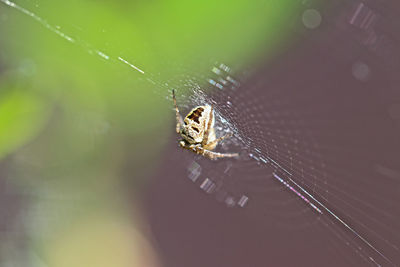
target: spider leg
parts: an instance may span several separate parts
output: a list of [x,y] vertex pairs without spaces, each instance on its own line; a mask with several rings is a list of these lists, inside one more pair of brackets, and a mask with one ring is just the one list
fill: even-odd
[[210,116],[207,124],[207,128],[206,126],[203,138],[201,145],[204,146],[207,144],[210,131],[212,125],[214,113],[213,115],[213,108],[211,104],[210,109],[211,107]]
[[229,133],[225,135],[210,142],[204,145],[204,149],[205,147],[206,149],[211,147],[212,149],[219,141],[223,141],[222,140],[230,137],[234,134],[231,133]]
[[176,122],[177,120],[176,128],[176,132],[179,133],[181,128],[183,124],[183,120],[181,115],[180,114],[177,104],[175,95],[175,91],[173,88],[172,93],[172,95],[175,108],[176,114]]
[[202,155],[212,160],[214,160],[218,158],[236,158],[240,155],[237,153],[220,153],[207,150],[204,150]]
[[197,154],[200,154],[212,160],[214,160],[218,158],[235,158],[239,156],[239,154],[237,153],[220,153],[211,151],[203,148],[199,146],[196,146],[195,149],[194,149]]

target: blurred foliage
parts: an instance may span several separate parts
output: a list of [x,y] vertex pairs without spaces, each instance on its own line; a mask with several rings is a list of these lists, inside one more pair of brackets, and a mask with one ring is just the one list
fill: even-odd
[[43,126],[48,117],[48,110],[46,109],[46,105],[42,99],[29,92],[29,89],[10,83],[7,79],[2,79],[0,82],[0,86],[2,89],[0,93],[0,129],[3,129],[0,132],[0,159],[37,135],[40,130]]

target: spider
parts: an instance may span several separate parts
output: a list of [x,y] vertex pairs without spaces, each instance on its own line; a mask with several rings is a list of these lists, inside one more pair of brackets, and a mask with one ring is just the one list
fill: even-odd
[[212,151],[217,145],[219,141],[232,136],[231,133],[216,139],[214,127],[214,112],[211,105],[198,106],[192,109],[183,120],[177,105],[175,94],[175,90],[172,90],[172,94],[176,112],[176,131],[183,139],[178,143],[181,147],[192,151],[213,160],[220,158],[227,158],[238,157],[239,153],[220,153]]

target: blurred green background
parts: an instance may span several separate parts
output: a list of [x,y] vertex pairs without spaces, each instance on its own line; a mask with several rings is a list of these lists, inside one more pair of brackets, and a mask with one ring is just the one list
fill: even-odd
[[[1,178],[9,189],[0,192],[19,203],[16,214],[5,216],[8,227],[0,237],[3,241],[0,247],[0,266],[23,261],[23,266],[162,266],[148,240],[150,235],[146,228],[145,219],[139,214],[141,190],[161,159],[167,142],[175,139],[173,105],[166,98],[170,93],[164,82],[169,81],[179,84],[182,73],[194,73],[205,76],[216,60],[232,66],[247,66],[274,55],[281,49],[290,45],[292,41],[287,28],[300,4],[292,0],[246,1],[216,1],[212,0],[194,1],[175,0],[157,1],[97,1],[81,0],[61,1],[39,0],[34,1],[22,0],[14,2],[19,6],[11,7],[8,1],[0,0],[0,142]],[[119,56],[143,70],[143,74],[121,62]],[[60,33],[70,36],[75,41],[67,41]],[[107,55],[108,59],[98,56],[97,50]]]

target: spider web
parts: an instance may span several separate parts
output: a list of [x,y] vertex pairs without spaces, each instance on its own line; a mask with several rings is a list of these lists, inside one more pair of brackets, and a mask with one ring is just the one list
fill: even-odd
[[[340,255],[347,264],[395,265],[399,264],[399,225],[398,170],[387,166],[395,166],[384,153],[393,143],[390,138],[383,142],[390,128],[380,123],[384,115],[374,117],[370,109],[389,104],[387,98],[382,104],[372,98],[381,96],[376,93],[369,97],[353,92],[342,90],[333,94],[333,70],[345,66],[361,56],[351,57],[352,50],[347,47],[333,48],[328,41],[317,42],[320,50],[314,51],[317,55],[324,56],[324,47],[331,47],[340,58],[330,62],[335,68],[320,68],[319,58],[310,59],[305,56],[284,55],[283,63],[273,62],[248,71],[235,70],[223,63],[210,64],[209,75],[201,75],[195,71],[191,72],[187,66],[183,67],[180,76],[164,81],[154,74],[146,72],[119,55],[113,56],[108,55],[81,40],[69,36],[28,10],[8,0],[0,0],[4,4],[22,12],[59,36],[108,62],[125,65],[142,75],[143,79],[155,85],[155,93],[170,101],[171,90],[176,88],[178,101],[181,110],[187,110],[195,105],[212,104],[216,114],[216,132],[218,137],[233,131],[234,137],[219,144],[217,149],[224,152],[241,151],[240,160],[223,160],[215,162],[180,151],[173,145],[173,161],[183,163],[188,179],[203,191],[228,207],[246,210],[246,215],[275,228],[293,231],[314,231],[323,237],[333,255]],[[365,56],[372,66],[373,57],[390,72],[397,67],[395,49],[396,39],[384,31],[386,25],[382,15],[363,2],[352,1],[335,14],[335,22],[331,21],[331,34],[342,41],[347,33],[354,34],[356,41],[350,45],[360,45],[373,56]],[[350,85],[358,86],[359,82],[369,82],[363,87],[372,88],[379,87],[379,78],[370,80],[368,63],[358,61],[352,66],[353,76],[349,75]],[[343,98],[358,102],[357,107],[353,109]],[[375,137],[368,132],[380,127],[380,133]],[[369,127],[359,123],[368,116],[373,118],[368,120]],[[382,141],[377,144],[370,144],[367,137]],[[373,180],[382,178],[389,179],[389,183]],[[304,65],[315,66],[313,70],[305,70]],[[207,86],[210,90],[209,95],[203,90]],[[351,60],[340,60],[348,55]],[[323,85],[322,91],[315,87]],[[303,48],[305,53],[311,49]]]
[[[228,207],[248,208],[256,214],[264,213],[276,219],[275,227],[300,230],[311,227],[332,236],[328,238],[330,245],[339,250],[350,249],[364,262],[374,265],[388,264],[395,265],[393,258],[398,252],[398,225],[391,225],[391,221],[398,216],[398,206],[394,201],[396,192],[384,187],[371,189],[372,182],[364,178],[376,175],[364,169],[368,167],[368,157],[355,148],[350,149],[343,144],[333,144],[330,127],[334,127],[336,138],[340,135],[345,138],[349,134],[349,130],[336,125],[339,121],[317,116],[314,111],[321,109],[321,104],[304,106],[301,100],[288,100],[287,94],[298,94],[287,88],[271,88],[265,80],[274,80],[264,77],[264,72],[243,84],[234,79],[228,66],[217,63],[213,68],[207,81],[214,89],[208,97],[198,89],[194,89],[189,102],[196,105],[208,103],[214,106],[219,123],[216,127],[218,137],[232,131],[236,137],[230,141],[224,141],[220,149],[225,152],[235,151],[241,148],[241,159],[236,162],[232,161],[213,163],[199,156],[194,158],[187,159],[187,177],[207,194],[214,194],[216,199]],[[361,159],[355,160],[347,157],[348,152]],[[352,161],[361,166],[354,168],[347,166]],[[350,264],[362,264],[349,257]],[[348,159],[341,163],[340,156]],[[292,193],[283,197],[281,192]]]
[[[277,219],[277,227],[295,229],[312,228],[326,236],[329,243],[350,265],[397,265],[399,252],[399,224],[395,222],[399,215],[397,191],[390,188],[392,182],[382,181],[376,186],[376,180],[383,175],[395,179],[397,171],[391,168],[379,168],[381,162],[390,157],[390,146],[396,142],[392,137],[378,147],[370,143],[371,138],[383,139],[393,128],[380,122],[388,116],[376,110],[386,110],[391,101],[380,102],[381,95],[376,95],[370,89],[381,87],[378,70],[374,80],[369,80],[369,69],[365,72],[360,69],[368,65],[359,61],[360,55],[340,60],[347,53],[348,47],[334,48],[338,60],[334,60],[335,68],[320,68],[320,61],[301,56],[294,60],[290,55],[279,71],[275,70],[276,65],[265,67],[257,73],[243,75],[244,79],[236,79],[230,67],[217,62],[211,69],[209,76],[201,77],[197,81],[180,77],[175,88],[191,88],[192,94],[186,97],[189,103],[185,107],[207,103],[213,105],[221,123],[217,127],[217,137],[232,131],[235,135],[235,140],[223,142],[221,151],[231,152],[241,148],[243,157],[237,162],[210,163],[201,157],[187,160],[187,177],[206,193],[214,194],[216,199],[229,207],[249,208],[256,214],[267,214]],[[392,48],[395,41],[384,32],[379,32],[378,22],[382,17],[364,2],[352,2],[338,16],[336,29],[331,32],[335,37],[342,38],[343,32],[354,35],[356,40],[367,52],[363,57],[373,66],[374,57],[378,56],[376,68],[383,67],[378,64],[382,62],[389,74],[397,64],[393,58],[399,58]],[[346,87],[339,91],[328,82],[333,79],[344,79],[334,73],[336,68],[346,67],[353,62],[351,81],[346,80],[350,87],[368,89],[369,97],[359,90],[348,92]],[[306,78],[302,80],[295,76],[291,82],[288,77],[309,65],[314,69],[301,72]],[[205,79],[213,91],[208,96],[200,89]],[[304,48],[305,53],[314,54],[324,57],[324,50],[314,51]],[[328,42],[318,42],[319,46],[332,47]],[[344,251],[351,250],[360,263]],[[281,191],[292,192],[282,200]],[[370,134],[378,127],[382,127],[380,133]],[[299,63],[294,67],[290,66],[296,59]],[[367,127],[362,123],[366,120],[370,123]],[[358,81],[369,82],[366,86]],[[349,98],[348,103],[340,98]],[[398,157],[396,151],[391,157]],[[317,84],[325,89],[316,88]]]

